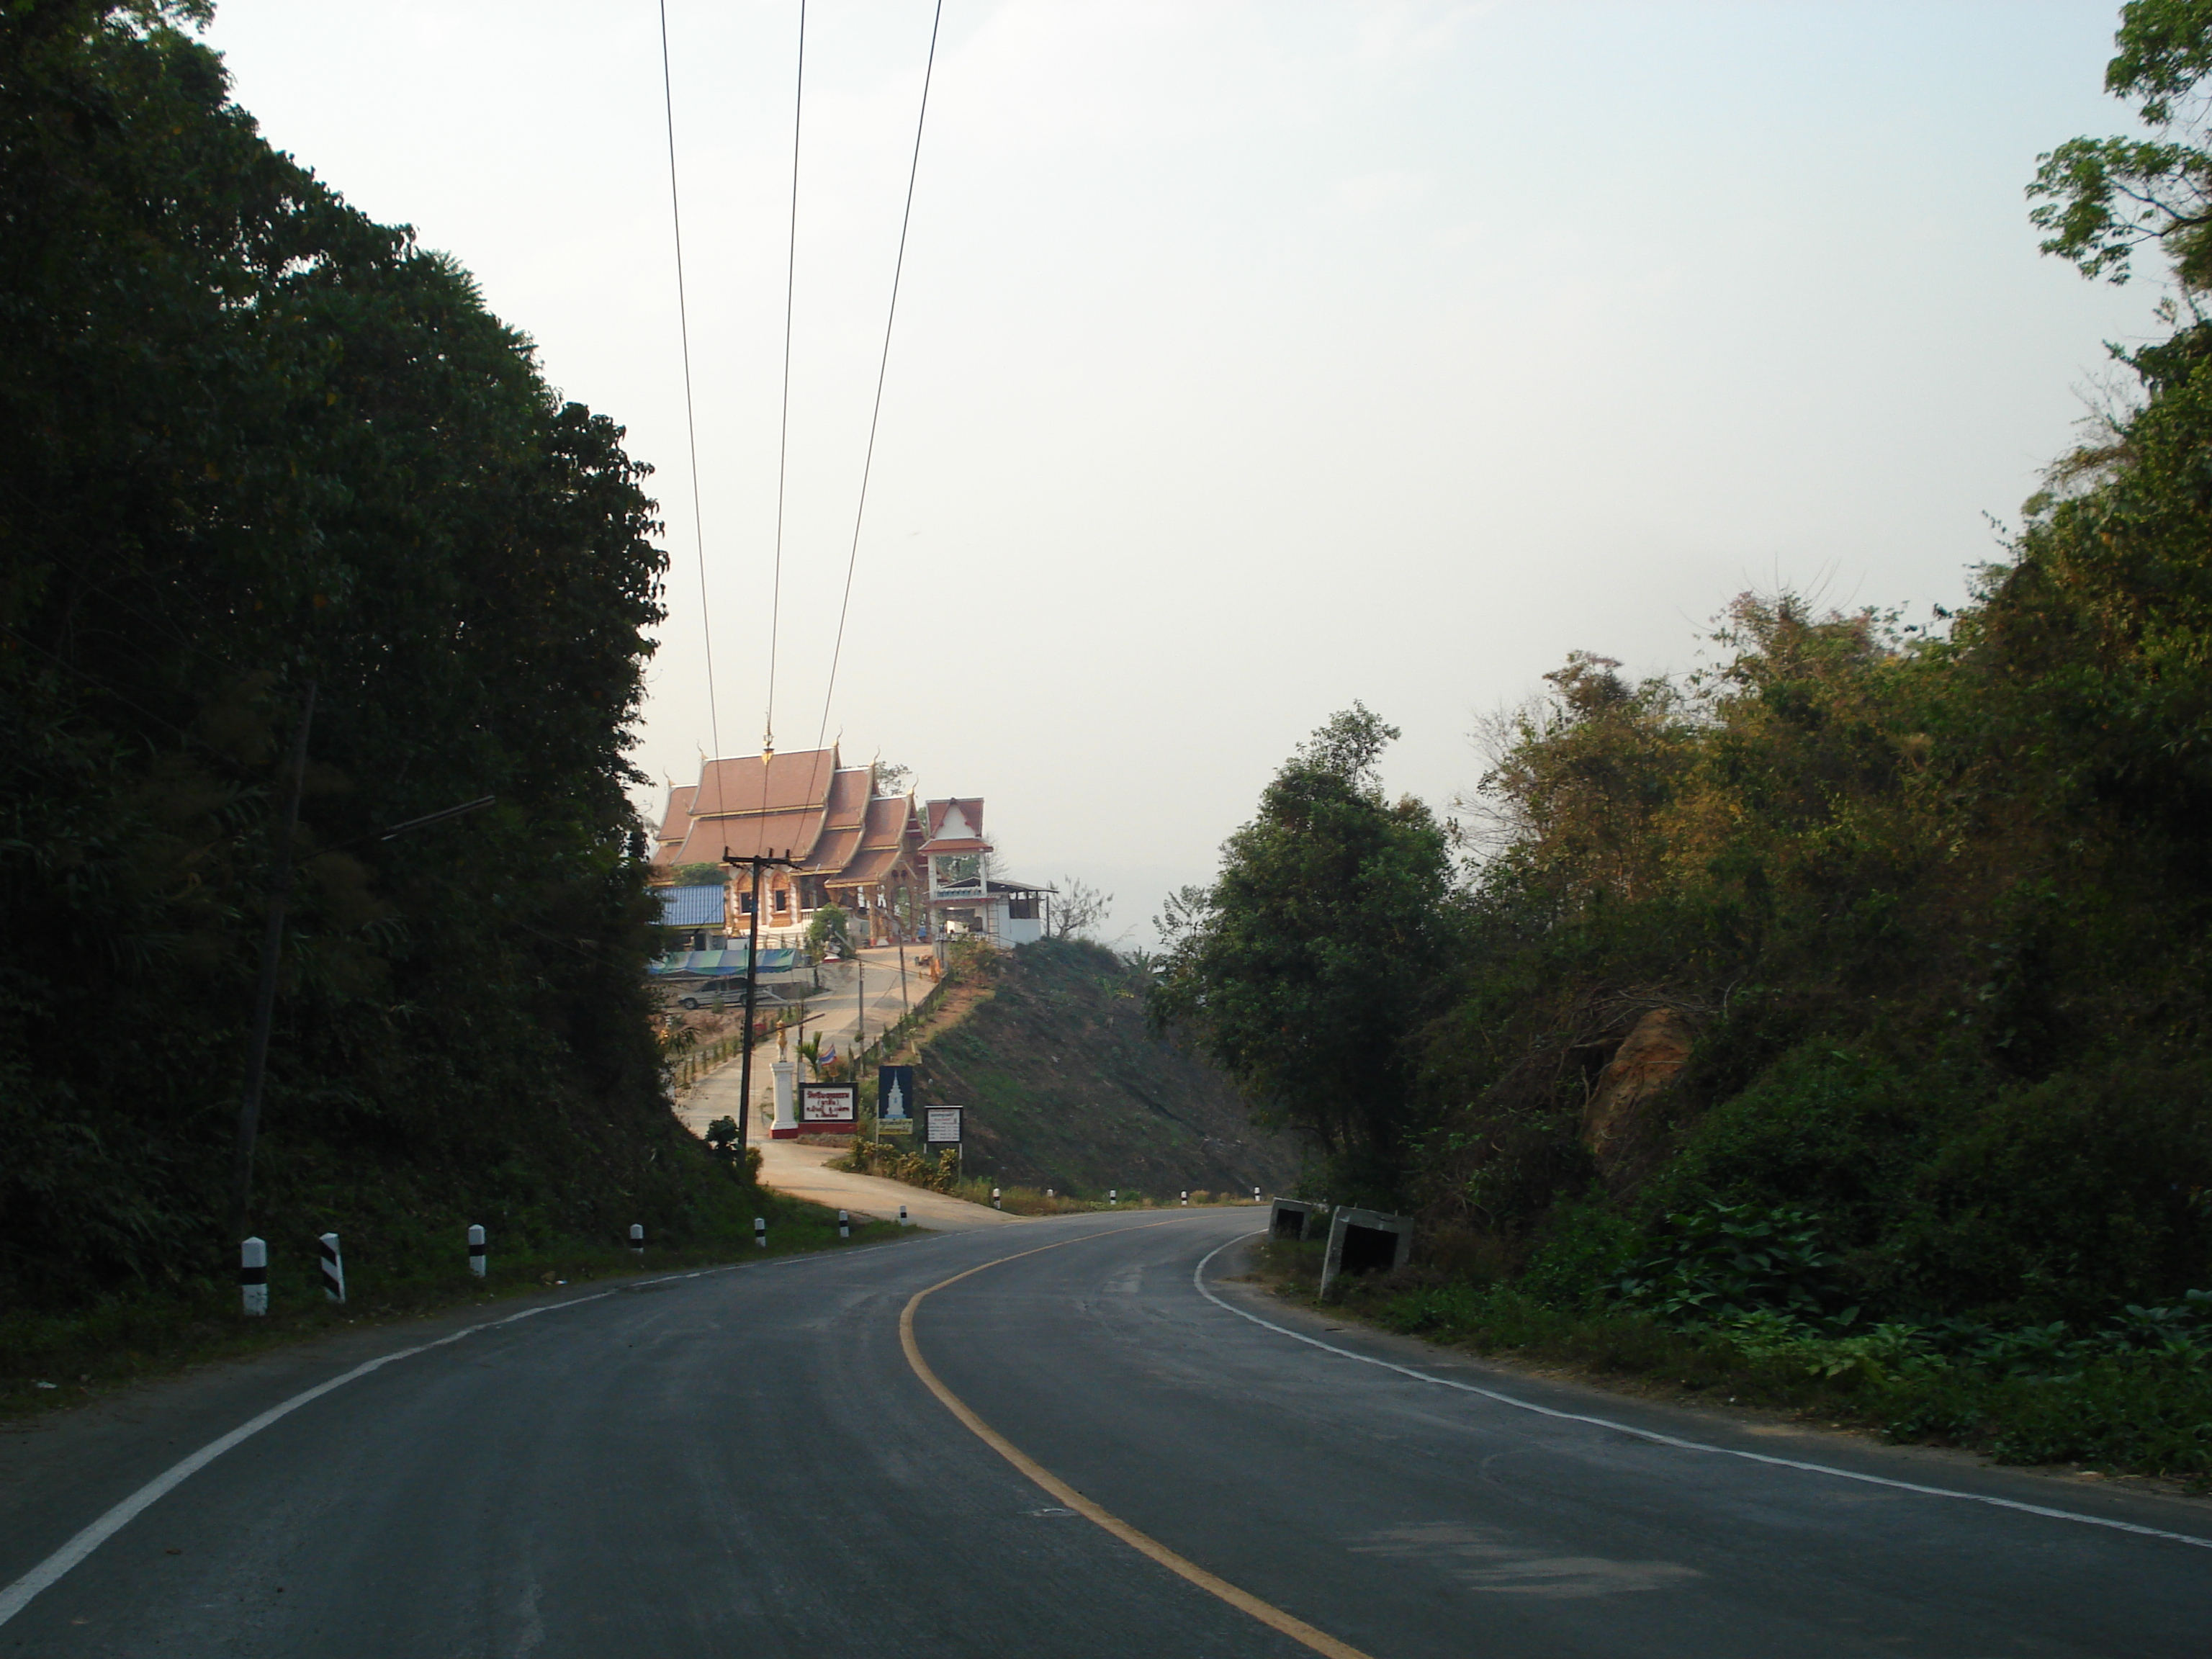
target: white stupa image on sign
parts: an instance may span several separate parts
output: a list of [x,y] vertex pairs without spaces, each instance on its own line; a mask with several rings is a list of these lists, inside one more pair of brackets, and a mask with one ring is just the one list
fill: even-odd
[[896,1081],[893,1081],[884,1102],[881,1116],[887,1120],[905,1121],[908,1117],[905,1096]]

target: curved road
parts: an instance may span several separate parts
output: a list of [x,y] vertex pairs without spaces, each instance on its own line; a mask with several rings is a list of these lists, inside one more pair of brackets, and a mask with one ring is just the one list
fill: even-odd
[[[1460,1358],[1291,1313],[1226,1279],[1257,1216],[1250,1209],[1058,1218],[495,1306],[412,1328],[366,1331],[9,1431],[0,1455],[0,1655],[475,1656],[1674,1656],[2203,1655],[2212,1628],[2212,1509],[1510,1377]],[[148,1485],[264,1413],[404,1349],[278,1415],[148,1499]]]

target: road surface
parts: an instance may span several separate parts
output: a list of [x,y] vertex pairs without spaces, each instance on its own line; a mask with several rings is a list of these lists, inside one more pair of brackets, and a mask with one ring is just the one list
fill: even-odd
[[[1461,1659],[1472,1656],[1826,1659],[1826,1656],[2203,1656],[2212,1635],[2212,1509],[1647,1403],[1504,1374],[1403,1340],[1331,1327],[1229,1280],[1253,1211],[1061,1218],[485,1308],[411,1328],[368,1330],[9,1431],[0,1451],[1,1633],[3,1655],[707,1659],[1007,1655]],[[183,1460],[291,1401],[293,1407],[161,1489]],[[414,1350],[301,1402],[302,1393],[405,1349]]]

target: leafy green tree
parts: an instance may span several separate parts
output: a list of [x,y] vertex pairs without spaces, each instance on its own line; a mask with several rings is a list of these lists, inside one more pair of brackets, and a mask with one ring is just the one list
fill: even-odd
[[2044,155],[2028,193],[2045,204],[2033,210],[2032,222],[2050,234],[2041,248],[2076,263],[2086,276],[2123,284],[2131,276],[2133,253],[2148,245],[2162,248],[2184,287],[2198,291],[2212,285],[2212,154],[2207,151],[2206,105],[2195,91],[2212,64],[2212,0],[2136,0],[2123,8],[2116,54],[2107,65],[2105,87],[2115,96],[2133,100],[2151,138],[2075,138]]
[[1436,1005],[1452,940],[1453,898],[1448,836],[1426,808],[1413,799],[1386,801],[1376,773],[1379,753],[1399,732],[1358,704],[1321,726],[1267,785],[1257,816],[1224,844],[1221,872],[1212,887],[1176,894],[1158,924],[1167,946],[1152,1006],[1161,1022],[1184,1029],[1239,1084],[1263,1121],[1296,1129],[1332,1162],[1334,1177],[1346,1192],[1389,1197],[1401,1177],[1407,1137],[1413,1124],[1412,1034]]
[[1588,902],[1598,895],[1632,900],[1658,880],[1665,845],[1658,827],[1680,779],[1684,760],[1682,696],[1663,678],[1632,685],[1620,677],[1616,660],[1575,652],[1562,668],[1545,677],[1553,691],[1492,725],[1492,763],[1476,794],[1458,804],[1476,818],[1480,841],[1527,876],[1554,886],[1566,902]]
[[1577,653],[1534,703],[1492,725],[1476,816],[1479,860],[1450,943],[1446,1006],[1410,1030],[1357,994],[1386,981],[1374,963],[1338,979],[1314,940],[1352,937],[1329,849],[1389,809],[1336,786],[1377,735],[1348,715],[1292,762],[1229,848],[1220,880],[1169,901],[1159,1000],[1262,1099],[1334,1147],[1360,1144],[1358,1077],[1291,1046],[1309,1030],[1391,1066],[1419,1049],[1415,1133],[1397,1135],[1409,1190],[1432,1221],[1486,1235],[1474,1257],[1507,1271],[1526,1259],[1539,1294],[1653,1296],[1886,1318],[2094,1322],[2200,1287],[2212,1241],[2212,157],[2205,118],[2212,0],[2149,0],[2126,7],[2107,84],[2138,104],[2152,140],[2075,141],[2047,156],[2035,189],[2047,249],[2115,281],[2154,243],[2183,286],[2169,337],[2122,355],[2142,385],[2093,447],[2062,460],[2008,553],[1934,637],[1881,611],[1823,612],[1793,596],[1740,595],[1718,623],[1717,665],[1681,680],[1630,680],[1607,659]]
[[[264,1116],[261,1215],[310,1200],[325,1170],[404,1163],[422,1201],[514,1202],[558,1226],[597,1225],[595,1206],[651,1210],[664,1178],[639,1148],[667,1131],[641,974],[651,918],[626,754],[665,560],[621,428],[545,386],[526,339],[487,313],[467,272],[361,213],[264,140],[229,96],[222,60],[191,35],[204,4],[29,0],[0,20],[0,1285],[58,1298],[175,1267],[179,1240],[198,1240],[215,1264],[285,750],[312,683],[316,691],[300,860]],[[495,809],[386,843],[381,828],[489,793]]]
[[805,938],[807,950],[818,959],[832,951],[845,953],[851,952],[850,917],[842,907],[827,903],[815,911],[810,920]]

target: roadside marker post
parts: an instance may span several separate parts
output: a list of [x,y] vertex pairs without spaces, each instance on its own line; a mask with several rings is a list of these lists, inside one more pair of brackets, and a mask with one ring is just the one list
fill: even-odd
[[319,1236],[320,1271],[327,1300],[342,1304],[346,1301],[339,1236],[332,1232]]
[[992,1191],[992,1201],[994,1209],[1002,1209],[1000,1188],[994,1186]]
[[265,1242],[257,1236],[241,1241],[239,1281],[241,1288],[242,1310],[246,1316],[264,1316],[268,1311],[267,1260]]
[[1255,1186],[1252,1190],[1252,1200],[1256,1206],[1261,1200],[1261,1189],[1258,1186]]
[[839,1235],[842,1240],[850,1238],[849,1218],[847,1211],[842,1209],[838,1212]]
[[1118,1189],[1109,1188],[1109,1207],[1118,1207]]
[[645,1230],[641,1224],[633,1223],[629,1229],[629,1248],[641,1257],[644,1249]]
[[485,1277],[487,1264],[486,1244],[486,1232],[482,1225],[471,1225],[467,1231],[467,1250],[471,1273],[480,1279]]
[[764,1218],[757,1216],[754,1220],[754,1226],[757,1247],[764,1249],[767,1244],[767,1224]]
[[899,1206],[898,1218],[898,1224],[902,1227],[908,1224],[908,1221],[907,1206],[902,1201]]
[[1180,1193],[1182,1207],[1188,1207],[1189,1199],[1188,1191],[1183,1188]]

